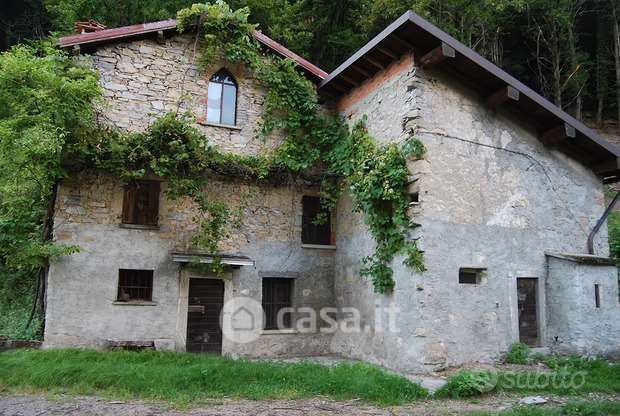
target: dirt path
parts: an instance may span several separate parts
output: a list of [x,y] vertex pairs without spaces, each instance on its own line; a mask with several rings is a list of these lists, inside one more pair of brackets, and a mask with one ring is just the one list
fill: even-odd
[[[423,401],[411,406],[381,408],[364,404],[357,401],[336,402],[319,398],[306,400],[253,401],[224,399],[207,401],[199,404],[195,408],[180,410],[165,404],[136,401],[115,401],[93,396],[72,396],[58,395],[54,396],[11,394],[1,394],[0,399],[0,416],[82,415],[115,416],[234,416],[242,415],[263,416],[330,416],[334,415],[355,416],[383,415],[388,416],[403,415],[457,415],[480,411],[495,412],[505,410],[518,405],[519,397],[497,396],[481,398],[474,401],[456,401],[452,400],[432,401]],[[583,398],[587,400],[620,400],[620,396],[604,396],[596,395]],[[550,406],[559,406],[569,399],[548,397]]]

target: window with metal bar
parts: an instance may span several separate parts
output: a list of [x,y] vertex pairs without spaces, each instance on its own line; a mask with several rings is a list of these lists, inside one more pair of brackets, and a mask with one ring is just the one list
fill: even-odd
[[126,302],[131,301],[152,301],[153,277],[153,270],[119,269],[119,275],[117,301],[122,301]]
[[284,313],[283,318],[282,326],[278,326],[277,317],[279,312],[284,308],[290,308],[292,305],[291,297],[292,298],[293,279],[287,278],[263,278],[263,295],[262,304],[265,315],[265,322],[264,329],[268,330],[283,329],[287,329],[291,328],[291,313]]
[[211,123],[236,126],[236,111],[237,89],[237,83],[229,72],[222,69],[213,75],[210,80],[208,87],[207,110],[207,121]]

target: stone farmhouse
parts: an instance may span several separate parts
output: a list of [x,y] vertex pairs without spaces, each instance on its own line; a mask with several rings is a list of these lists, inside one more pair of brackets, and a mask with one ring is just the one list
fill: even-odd
[[[278,185],[205,178],[205,189],[235,205],[248,190],[252,195],[242,227],[220,246],[225,275],[211,275],[187,266],[197,260],[208,264],[216,253],[195,253],[189,241],[195,227],[193,205],[165,199],[166,178],[153,178],[125,186],[116,178],[104,175],[72,177],[61,183],[56,204],[54,240],[81,246],[82,251],[51,264],[46,301],[45,347],[80,346],[84,347],[143,346],[164,350],[222,353],[235,357],[312,356],[332,354],[366,361],[402,371],[426,372],[470,362],[493,362],[518,341],[555,351],[612,355],[620,353],[620,308],[616,267],[609,258],[606,224],[599,224],[605,211],[605,183],[615,183],[620,173],[619,149],[506,73],[414,13],[405,13],[329,75],[258,31],[254,38],[270,53],[292,59],[315,85],[328,111],[338,111],[351,125],[366,115],[369,132],[384,143],[402,140],[413,128],[428,150],[423,160],[410,162],[412,207],[419,225],[413,236],[425,253],[426,272],[416,273],[394,260],[395,291],[386,295],[375,294],[371,282],[360,276],[361,258],[370,253],[374,243],[361,214],[352,212],[351,197],[342,197],[327,224],[317,225],[312,221],[319,212],[318,189],[310,184]],[[124,129],[140,131],[166,112],[180,108],[195,115],[196,124],[220,149],[241,154],[259,154],[279,143],[256,138],[266,93],[247,68],[222,62],[203,72],[194,65],[190,36],[179,35],[172,20],[72,35],[59,40],[61,47],[89,57],[100,74],[105,97],[99,113],[108,123]],[[250,342],[223,335],[219,320],[224,304],[234,298],[251,299],[265,309],[265,320]],[[338,323],[356,312],[363,330],[351,331],[339,325],[332,331],[302,331],[296,324],[303,318],[302,307],[317,311],[329,307]],[[288,306],[295,309],[278,327],[277,312]],[[391,312],[396,311],[397,331],[384,328]],[[246,307],[233,313],[252,314]]]

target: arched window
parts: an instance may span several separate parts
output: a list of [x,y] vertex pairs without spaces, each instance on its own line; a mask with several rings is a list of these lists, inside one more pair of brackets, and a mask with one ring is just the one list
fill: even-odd
[[237,83],[228,71],[222,69],[213,75],[210,80],[208,87],[207,112],[207,121],[212,123],[228,125],[236,125],[236,111]]

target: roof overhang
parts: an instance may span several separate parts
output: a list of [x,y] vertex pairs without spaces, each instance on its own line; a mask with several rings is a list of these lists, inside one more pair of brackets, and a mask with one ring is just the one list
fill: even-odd
[[[174,18],[167,20],[108,29],[92,32],[72,35],[59,38],[58,45],[62,48],[76,47],[87,49],[94,49],[104,44],[121,41],[148,37],[156,35],[161,38],[166,34],[176,32],[177,22]],[[320,68],[298,55],[288,49],[259,31],[254,31],[253,36],[261,45],[269,50],[274,52],[281,56],[292,60],[298,64],[300,68],[316,82],[323,80],[328,74]]]
[[319,90],[335,97],[341,97],[406,54],[413,51],[418,64],[448,72],[477,91],[490,107],[502,107],[511,112],[525,116],[526,122],[536,129],[539,139],[549,146],[553,146],[588,165],[606,182],[616,182],[620,176],[620,149],[525,85],[492,63],[424,19],[409,10],[396,20],[332,72],[321,82]]
[[254,266],[255,262],[249,258],[244,256],[217,255],[194,253],[171,253],[172,262],[186,264],[212,264],[218,259],[221,264],[234,267],[249,266]]

